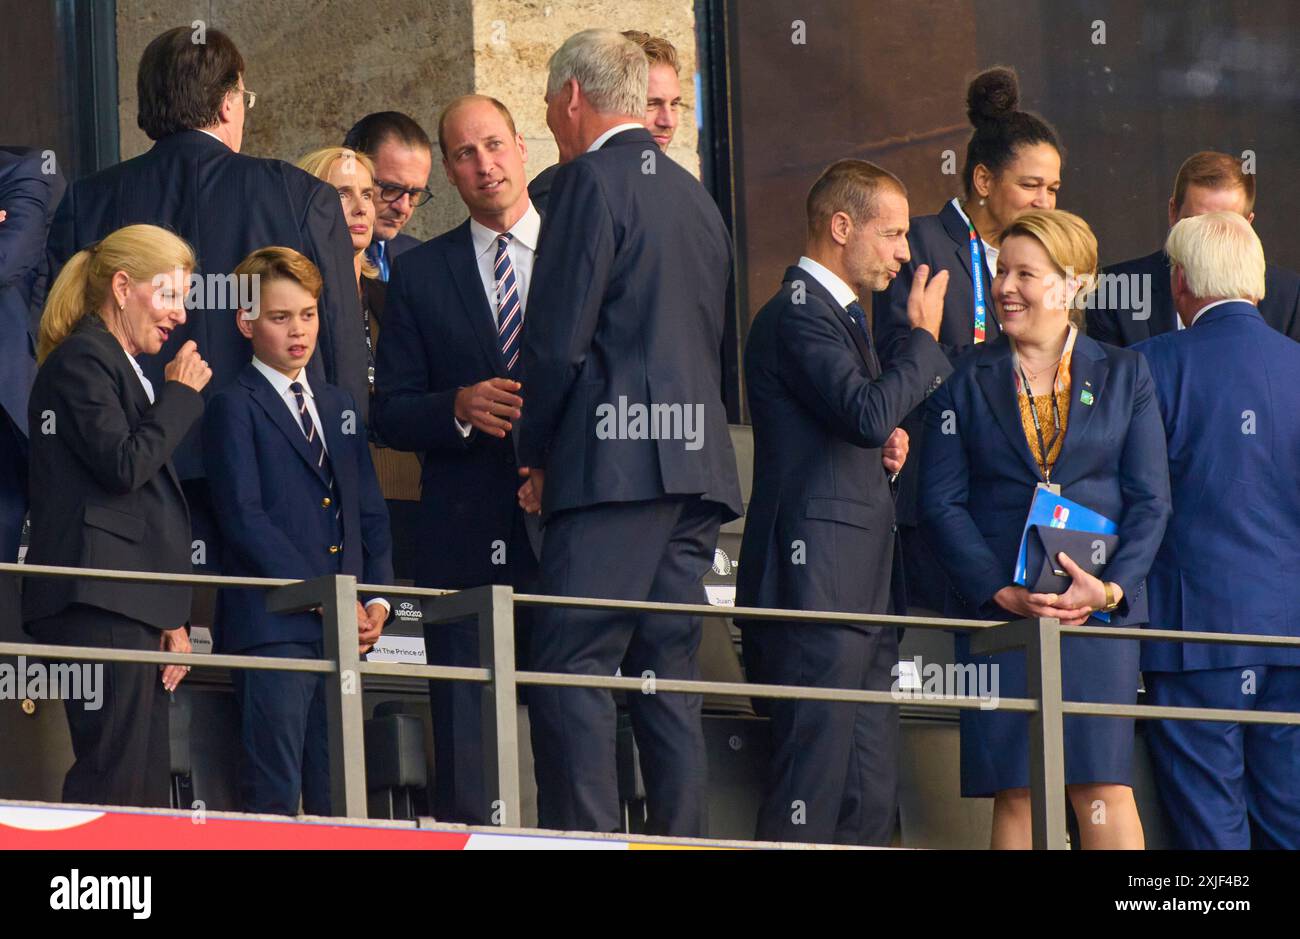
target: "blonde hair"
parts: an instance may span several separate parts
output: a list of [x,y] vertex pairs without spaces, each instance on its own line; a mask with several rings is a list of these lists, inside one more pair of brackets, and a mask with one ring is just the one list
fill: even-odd
[[[329,171],[338,160],[353,160],[362,166],[369,172],[373,186],[375,174],[374,164],[370,157],[363,153],[344,147],[335,146],[317,149],[300,158],[296,165],[301,169],[327,183]],[[362,275],[371,279],[377,278],[380,272],[378,267],[363,255],[361,270]]]
[[[318,300],[323,286],[323,279],[316,265],[301,253],[291,248],[280,246],[269,246],[255,250],[243,259],[233,272],[238,277],[252,278],[260,287],[273,280],[288,280],[300,286]],[[258,302],[260,308],[260,296]]]
[[1063,276],[1077,278],[1080,286],[1069,305],[1070,321],[1077,326],[1083,326],[1085,299],[1097,287],[1098,259],[1098,242],[1090,227],[1081,217],[1064,210],[1033,210],[1018,217],[1002,232],[1002,244],[1011,236],[1029,237],[1037,241]]
[[98,313],[110,295],[112,279],[119,270],[135,281],[144,282],[171,271],[182,270],[187,274],[193,271],[196,261],[192,248],[177,235],[154,225],[138,224],[121,228],[73,255],[65,264],[49,292],[40,321],[37,354],[38,363],[42,363],[71,333],[87,314]]
[[1242,216],[1234,212],[1217,212],[1182,219],[1171,229],[1166,242],[1165,251],[1172,265],[1182,268],[1189,289],[1196,298],[1221,298],[1246,297],[1257,303],[1264,297],[1266,262],[1261,242],[1253,228]]

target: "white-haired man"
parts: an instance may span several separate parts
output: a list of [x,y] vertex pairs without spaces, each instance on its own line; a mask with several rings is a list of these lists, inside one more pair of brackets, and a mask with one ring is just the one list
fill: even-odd
[[[589,30],[571,36],[550,59],[546,115],[561,155],[537,256],[522,354],[526,404],[519,425],[520,499],[525,508],[546,515],[540,577],[543,594],[703,604],[702,578],[711,566],[720,524],[742,511],[736,466],[721,395],[720,350],[731,255],[729,237],[715,204],[697,180],[662,153],[644,124],[648,60],[637,44],[610,30]],[[697,679],[700,624],[695,617],[543,608],[534,626],[533,667],[541,671],[645,677],[647,693],[628,695],[634,730],[641,753],[651,831],[680,835],[706,834],[704,745],[698,696],[656,692],[655,679]],[[566,829],[617,831],[621,826],[615,771],[615,704],[607,690],[540,687],[529,697],[542,826]]]
[[[1257,309],[1266,287],[1263,247],[1247,220],[1235,212],[1217,212],[1180,220],[1170,232],[1165,249],[1171,264],[1171,294],[1184,330],[1162,334],[1135,346],[1148,359],[1166,429],[1174,513],[1148,579],[1151,628],[1300,637],[1300,492],[1294,477],[1300,454],[1300,344],[1271,331]],[[1149,722],[1147,732],[1159,787],[1180,848],[1300,848],[1300,791],[1294,779],[1300,763],[1300,726],[1171,720]],[[1300,648],[1144,642],[1141,658],[1149,704],[1261,711],[1300,711]]]

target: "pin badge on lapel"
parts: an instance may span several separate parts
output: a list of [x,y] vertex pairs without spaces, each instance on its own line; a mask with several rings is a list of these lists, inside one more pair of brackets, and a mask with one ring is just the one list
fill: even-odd
[[1090,381],[1084,381],[1085,387],[1081,392],[1080,397],[1081,403],[1090,407],[1094,402],[1094,395],[1090,389],[1091,383]]

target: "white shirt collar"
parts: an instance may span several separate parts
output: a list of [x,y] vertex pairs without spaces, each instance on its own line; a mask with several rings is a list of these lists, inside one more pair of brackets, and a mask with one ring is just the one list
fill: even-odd
[[255,368],[266,378],[281,397],[291,394],[290,385],[296,381],[301,384],[304,394],[307,398],[315,398],[304,369],[300,369],[297,378],[290,378],[263,362],[255,356],[252,361]]
[[[512,239],[531,251],[536,251],[541,222],[540,215],[531,201],[526,211],[509,231]],[[476,258],[489,250],[493,250],[500,233],[470,218],[470,230]]]
[[215,134],[210,131],[200,128],[196,128],[200,132],[205,134],[220,142],[224,145],[228,147],[229,145],[223,140]]
[[598,137],[588,148],[586,152],[593,152],[600,149],[611,137],[626,130],[644,128],[643,124],[631,122],[626,122],[610,128]]
[[[950,202],[951,204],[968,227],[973,227],[968,215],[966,214],[957,197],[954,197]],[[991,260],[995,260],[996,256],[1000,249],[993,246],[989,243],[981,235],[981,241],[985,249],[985,253],[989,255]]]
[[836,302],[846,310],[849,304],[857,300],[857,295],[840,277],[816,261],[806,256],[800,256],[798,266],[808,272],[825,288],[831,293]]
[[1193,317],[1191,325],[1194,326],[1197,321],[1203,314],[1217,306],[1228,303],[1237,303],[1239,302],[1254,305],[1252,301],[1246,298],[1230,298],[1213,302],[1202,307]]

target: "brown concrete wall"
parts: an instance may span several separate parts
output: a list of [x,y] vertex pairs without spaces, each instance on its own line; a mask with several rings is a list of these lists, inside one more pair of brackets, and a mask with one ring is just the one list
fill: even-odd
[[[552,0],[374,0],[366,4],[325,0],[117,0],[121,149],[124,160],[146,150],[150,142],[136,125],[136,70],[143,47],[162,30],[200,20],[231,35],[247,61],[245,84],[260,96],[247,121],[243,152],[293,161],[316,147],[339,143],[348,126],[365,113],[392,108],[411,114],[434,136],[438,111],[452,97],[474,91],[498,96],[512,109],[530,150],[529,177],[555,161],[556,147],[545,125],[543,97],[548,56],[570,34],[586,27],[639,28],[665,36],[677,45],[682,60],[684,111],[671,155],[698,175],[694,110],[694,16],[692,0]],[[463,220],[463,206],[436,164],[430,182],[436,198],[418,210],[407,231],[428,239]]]

